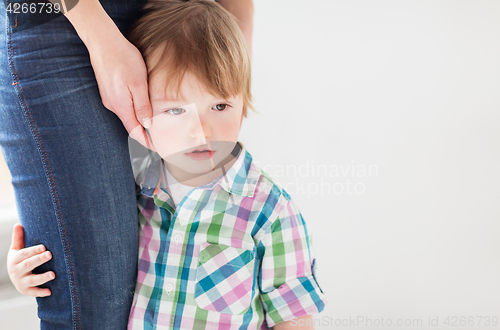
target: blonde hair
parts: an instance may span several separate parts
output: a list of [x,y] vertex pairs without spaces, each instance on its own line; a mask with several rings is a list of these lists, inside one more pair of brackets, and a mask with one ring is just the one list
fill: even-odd
[[[242,95],[243,101],[243,115],[247,117],[247,107],[255,111],[252,106],[251,83],[251,65],[245,38],[233,15],[224,9],[220,4],[210,0],[150,0],[142,7],[142,15],[132,27],[127,38],[139,49],[148,67],[148,76],[150,80],[159,72],[163,73],[161,80],[165,90],[165,96],[173,83],[177,82],[176,90],[177,96],[186,70],[191,73],[213,94],[226,99],[232,96]],[[153,67],[151,60],[156,59]]]

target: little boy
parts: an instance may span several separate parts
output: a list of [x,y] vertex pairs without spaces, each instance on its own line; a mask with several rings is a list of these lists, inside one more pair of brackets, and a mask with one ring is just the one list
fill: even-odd
[[[129,319],[129,329],[267,329],[276,325],[275,329],[297,328],[297,323],[285,322],[296,318],[308,317],[323,310],[327,301],[316,280],[315,261],[310,235],[298,208],[289,195],[252,161],[252,157],[238,138],[242,121],[251,105],[250,61],[244,37],[233,16],[214,1],[155,0],[148,3],[144,14],[134,27],[129,38],[143,54],[149,73],[150,98],[153,109],[152,123],[147,131],[153,152],[141,161],[133,160],[136,177],[140,231],[138,278]],[[22,250],[8,256],[20,263]]]

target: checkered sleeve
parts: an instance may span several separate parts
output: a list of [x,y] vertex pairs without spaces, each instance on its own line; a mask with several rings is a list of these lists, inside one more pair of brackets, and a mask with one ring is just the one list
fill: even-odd
[[261,293],[261,297],[266,314],[267,326],[272,327],[276,324],[306,315],[320,313],[326,305],[327,300],[317,281],[315,270],[316,262],[312,245],[312,236],[308,233],[305,222],[299,210],[290,197],[280,214],[272,223],[261,239],[259,244],[264,251],[259,272],[259,286]]

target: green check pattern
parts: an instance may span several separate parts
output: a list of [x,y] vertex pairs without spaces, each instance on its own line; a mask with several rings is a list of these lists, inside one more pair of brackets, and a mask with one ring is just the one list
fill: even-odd
[[140,229],[138,278],[129,320],[128,329],[268,329],[279,323],[298,317],[321,312],[328,301],[316,280],[316,261],[312,244],[312,237],[298,208],[289,195],[252,161],[252,157],[239,141],[241,149],[235,163],[217,179],[210,183],[193,189],[175,208],[172,199],[163,187],[160,166],[149,169],[137,191],[138,210]]

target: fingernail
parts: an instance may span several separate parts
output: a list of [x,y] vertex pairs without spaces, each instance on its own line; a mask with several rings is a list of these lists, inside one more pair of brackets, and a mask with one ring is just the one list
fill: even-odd
[[44,254],[45,258],[49,259],[50,257],[50,252],[48,251]]
[[150,128],[151,126],[151,120],[149,117],[147,120],[146,118],[143,122],[144,129],[145,128]]
[[50,273],[49,276],[50,279],[54,279],[55,278],[55,274],[54,273]]

